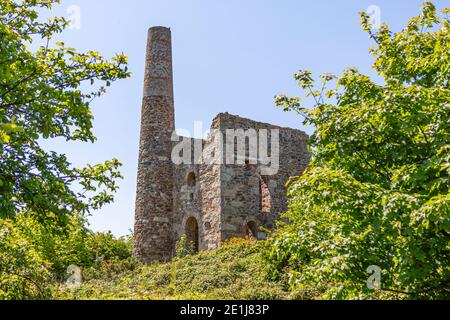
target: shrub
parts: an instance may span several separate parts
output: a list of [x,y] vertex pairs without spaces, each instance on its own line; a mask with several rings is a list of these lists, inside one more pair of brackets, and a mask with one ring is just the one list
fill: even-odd
[[[41,252],[37,251],[33,243],[23,236],[21,229],[11,220],[0,220],[0,300],[43,299],[49,298],[51,295],[48,284],[50,283],[52,276],[50,270],[51,262],[45,260]],[[33,224],[28,227],[34,228]]]
[[176,244],[175,251],[175,257],[178,258],[182,258],[187,256],[194,255],[196,252],[195,248],[195,244],[191,243],[188,242],[186,235],[183,235],[180,239]]
[[52,282],[64,283],[68,276],[67,269],[70,265],[75,265],[81,268],[83,278],[87,279],[97,277],[110,277],[119,273],[134,269],[138,265],[132,256],[132,237],[115,238],[110,232],[104,233],[94,233],[88,229],[86,219],[80,215],[74,215],[68,223],[65,228],[49,228],[41,224],[34,215],[21,213],[13,220],[0,220],[0,299],[36,299],[49,298],[53,295],[50,289]]

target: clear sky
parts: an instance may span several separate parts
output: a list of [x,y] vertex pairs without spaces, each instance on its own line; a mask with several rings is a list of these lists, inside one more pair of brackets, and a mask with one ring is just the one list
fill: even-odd
[[[340,73],[348,66],[358,66],[363,73],[374,75],[371,70],[372,58],[367,54],[372,42],[359,26],[358,11],[366,11],[372,4],[379,7],[382,21],[390,24],[393,30],[398,31],[409,18],[418,13],[422,0],[250,0],[62,0],[62,4],[54,8],[52,14],[68,17],[80,12],[79,27],[64,32],[59,39],[81,51],[96,50],[108,57],[117,52],[123,52],[129,56],[129,68],[133,74],[131,78],[114,83],[104,97],[92,104],[95,117],[94,132],[99,139],[95,144],[67,143],[61,140],[44,142],[47,148],[66,154],[75,166],[101,162],[115,157],[123,162],[122,172],[125,178],[120,184],[115,203],[93,213],[90,219],[91,228],[97,231],[111,231],[117,235],[125,235],[133,228],[136,175],[145,50],[147,29],[152,26],[166,26],[172,29],[173,47],[176,126],[193,132],[194,121],[203,121],[206,130],[214,116],[220,112],[227,112],[260,121],[301,129],[311,133],[313,129],[303,127],[300,118],[275,108],[273,100],[274,95],[281,93],[295,96],[298,92],[292,76],[298,69],[310,69],[317,75],[324,72]],[[448,0],[438,0],[434,3],[441,8],[450,4]]]

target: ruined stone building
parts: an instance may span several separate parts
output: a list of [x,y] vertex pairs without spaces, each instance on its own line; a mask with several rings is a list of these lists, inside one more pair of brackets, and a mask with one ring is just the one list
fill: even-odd
[[[307,150],[307,135],[301,131],[258,122],[225,113],[219,114],[212,122],[210,135],[204,140],[175,136],[171,35],[170,29],[163,27],[154,27],[149,30],[148,37],[141,125],[134,238],[135,237],[135,256],[144,263],[168,260],[173,257],[177,241],[184,235],[199,250],[209,250],[217,247],[226,239],[248,235],[260,239],[266,237],[262,228],[272,229],[277,218],[287,207],[285,182],[292,176],[298,176],[310,162],[310,156]],[[254,137],[247,133],[251,131],[267,133],[267,139],[262,135],[257,136],[259,149],[267,141],[267,155],[278,153],[276,170],[267,170],[268,164],[262,161],[259,154],[255,157],[249,146]],[[227,139],[228,131],[245,133],[244,145],[245,149],[244,157],[239,158],[238,145],[234,138]],[[193,160],[180,163],[173,159],[173,153],[180,141],[192,146],[182,151],[179,155]],[[232,148],[235,162],[225,162],[226,148]]]

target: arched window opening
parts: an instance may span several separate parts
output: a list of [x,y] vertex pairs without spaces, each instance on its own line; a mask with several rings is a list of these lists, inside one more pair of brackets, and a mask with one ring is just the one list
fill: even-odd
[[249,221],[246,226],[246,235],[254,239],[258,239],[258,226],[256,222],[254,221]]
[[185,232],[188,243],[194,247],[195,252],[199,252],[199,231],[198,224],[197,220],[193,217],[191,217],[186,221]]
[[271,198],[269,186],[266,180],[262,177],[260,179],[260,211],[263,212],[271,212],[272,206],[271,202]]
[[187,176],[187,185],[191,187],[197,186],[196,185],[196,176],[194,172],[190,172]]

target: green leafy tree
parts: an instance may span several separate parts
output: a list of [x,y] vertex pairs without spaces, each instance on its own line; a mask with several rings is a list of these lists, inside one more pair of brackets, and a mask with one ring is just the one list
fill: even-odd
[[[288,271],[292,287],[315,286],[324,288],[324,298],[359,298],[382,297],[411,298],[450,298],[450,33],[449,8],[440,15],[432,3],[426,2],[422,8],[421,14],[411,19],[402,31],[393,33],[386,24],[377,30],[373,29],[368,14],[361,13],[362,27],[376,43],[371,52],[375,58],[374,68],[380,78],[376,81],[352,68],[347,69],[340,77],[329,74],[322,75],[317,86],[310,71],[300,71],[295,78],[313,104],[313,108],[305,108],[303,99],[281,95],[276,97],[277,105],[288,111],[294,111],[305,116],[305,123],[316,128],[309,145],[314,159],[304,174],[289,185],[290,206],[285,216],[290,224],[280,224],[265,253],[276,276]],[[371,265],[381,269],[381,286],[367,286]]]
[[[34,213],[43,222],[62,225],[68,221],[68,217],[74,212],[85,214],[90,210],[99,208],[113,199],[112,194],[117,189],[116,180],[121,177],[118,170],[120,163],[115,159],[96,165],[89,165],[84,168],[74,168],[65,155],[46,151],[39,145],[42,139],[62,138],[71,141],[94,142],[95,138],[92,131],[93,116],[90,107],[91,101],[105,93],[105,88],[116,80],[128,77],[126,56],[119,54],[110,60],[105,59],[97,52],[79,53],[74,49],[54,41],[54,37],[68,27],[68,21],[58,17],[43,21],[38,17],[39,10],[49,9],[60,0],[1,0],[0,5],[0,218],[13,218],[21,211]],[[43,44],[34,52],[29,49],[32,43]],[[92,90],[88,90],[90,84]]]

